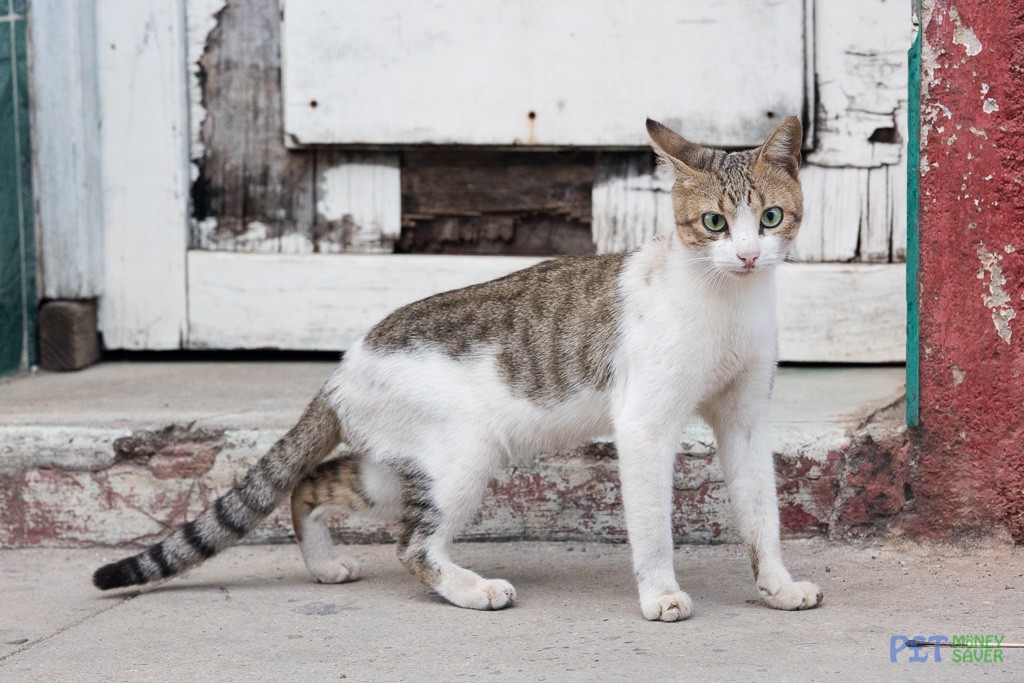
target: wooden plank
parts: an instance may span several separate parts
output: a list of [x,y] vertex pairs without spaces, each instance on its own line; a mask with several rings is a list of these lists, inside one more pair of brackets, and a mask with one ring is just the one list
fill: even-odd
[[876,168],[867,169],[867,188],[862,206],[858,260],[864,262],[884,263],[889,261],[892,223],[892,208],[890,204],[890,193],[888,185],[890,177],[889,171],[890,165]]
[[[905,205],[905,194],[891,187],[899,165],[870,169],[825,167],[807,165],[800,171],[805,201],[804,221],[793,251],[794,260],[805,262],[889,262],[893,226],[901,219],[905,222],[901,207]],[[624,156],[604,155],[598,163],[598,176],[593,189],[593,234],[599,253],[607,253],[634,248],[656,232],[670,232],[674,224],[671,201],[672,178],[661,169],[654,171],[643,155]]]
[[[905,262],[907,258],[908,229],[907,202],[908,184],[907,165],[909,153],[902,155],[899,163],[887,167],[888,180],[887,184],[889,193],[888,203],[890,211],[891,233],[891,258],[897,262]],[[908,143],[911,139],[908,130],[908,105],[904,104],[897,114],[897,129],[901,139]]]
[[183,0],[153,0],[142,4],[133,0],[98,0],[97,9],[99,100],[104,133],[101,139],[101,160],[105,222],[105,289],[100,304],[100,324],[107,348],[140,349],[179,349],[186,331],[185,257],[188,219],[188,140]]
[[599,253],[614,253],[634,248],[653,235],[672,232],[675,223],[671,195],[671,190],[674,180],[669,170],[661,166],[655,167],[651,154],[646,152],[623,155],[601,154],[597,163],[597,178],[592,191],[593,218],[592,223],[593,240]]
[[793,248],[793,257],[799,261],[814,262],[847,262],[856,258],[862,215],[868,190],[867,169],[853,168],[829,168],[805,164],[800,173],[804,196],[804,215],[801,229]]
[[281,106],[280,13],[279,0],[250,0],[219,5],[212,0],[189,0],[188,69],[194,73],[190,97],[193,122],[192,158],[197,170],[192,188],[193,214],[191,248],[280,253],[313,253],[315,155],[290,153],[284,147]]
[[[344,350],[373,324],[395,308],[431,294],[498,277],[541,260],[525,257],[422,256],[418,255],[254,255],[193,251],[189,253],[190,347],[195,348],[275,348],[318,350]],[[897,362],[903,359],[905,310],[902,265],[817,265],[787,264],[780,269],[780,352],[782,360],[814,362]]]
[[871,167],[898,163],[904,152],[906,142],[897,135],[897,112],[907,101],[907,56],[913,29],[908,3],[886,0],[854,0],[846,2],[831,0],[814,0],[815,61],[817,100],[817,124],[815,149],[808,154],[808,160],[817,165]]
[[905,358],[906,323],[905,264],[789,264],[779,271],[779,351],[781,360],[805,362],[863,363],[903,362]]
[[103,223],[100,164],[100,119],[96,80],[97,53],[95,0],[68,3],[64,0],[33,0],[28,24],[32,48],[30,58],[32,98],[33,165],[40,252],[40,294],[46,298],[86,298],[99,296],[103,289]]
[[426,4],[389,0],[370,2],[324,2],[293,0],[286,4],[284,23],[285,129],[290,144],[461,144],[559,146],[643,146],[647,143],[643,120],[651,115],[696,141],[731,146],[751,146],[760,142],[783,116],[804,111],[804,0],[753,3],[746,0],[654,0],[630,4],[615,0],[440,0]]
[[190,348],[250,348],[273,347],[287,349],[344,350],[374,323],[396,308],[429,295],[499,277],[542,260],[528,257],[481,257],[430,255],[267,255],[189,251]]
[[804,30],[803,34],[805,63],[804,68],[804,89],[805,94],[803,116],[803,150],[808,151],[813,149],[817,131],[816,124],[817,111],[816,74],[816,65],[815,54],[817,49],[814,22],[815,0],[804,0]]
[[896,262],[905,262],[907,258],[908,239],[907,228],[908,223],[907,208],[907,176],[906,165],[905,161],[900,164],[886,167],[888,177],[889,203],[891,226],[891,252],[892,260]]
[[402,184],[403,231],[395,251],[402,253],[434,253],[540,255],[594,253],[590,230],[592,185],[595,177],[595,154],[581,151],[542,154],[474,148],[406,150],[403,155]]
[[377,253],[391,253],[401,233],[402,206],[401,200],[400,156],[396,154],[365,154],[324,150],[316,152],[315,220],[313,238],[313,251],[321,253],[344,252]]
[[186,22],[186,53],[188,73],[189,125],[189,138],[190,158],[193,162],[189,172],[192,183],[198,179],[205,149],[201,134],[202,126],[206,118],[206,108],[203,98],[203,90],[206,78],[205,68],[202,62],[211,32],[217,27],[218,17],[227,5],[227,0],[185,0]]

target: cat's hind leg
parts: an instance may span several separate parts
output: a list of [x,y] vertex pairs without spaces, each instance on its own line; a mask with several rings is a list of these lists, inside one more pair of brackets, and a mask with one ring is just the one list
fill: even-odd
[[793,581],[783,562],[780,541],[780,526],[773,455],[770,442],[770,432],[766,421],[774,362],[767,360],[741,374],[717,397],[706,405],[702,414],[713,428],[718,446],[717,451],[740,534],[747,546],[758,591],[766,604],[776,609],[797,610],[814,608],[823,602],[823,593],[816,584],[804,581]]
[[396,506],[399,495],[398,481],[389,469],[354,457],[342,457],[323,462],[293,490],[291,509],[294,529],[307,568],[320,583],[341,583],[354,580],[359,577],[360,567],[355,559],[339,552],[332,539],[328,522],[331,515],[338,511],[368,511],[385,515]]
[[450,554],[451,540],[476,511],[491,472],[484,454],[478,453],[470,466],[460,466],[457,474],[453,474],[452,457],[444,471],[432,475],[419,466],[406,461],[397,466],[402,485],[401,529],[397,551],[402,564],[422,582],[448,601],[460,607],[483,610],[496,610],[511,606],[516,598],[515,588],[508,582],[500,579],[486,579],[452,561]]

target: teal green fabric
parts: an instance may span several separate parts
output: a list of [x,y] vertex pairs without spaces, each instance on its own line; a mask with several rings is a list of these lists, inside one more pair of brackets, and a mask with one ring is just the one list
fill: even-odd
[[[5,11],[0,22],[0,373],[12,372],[35,362],[35,323],[37,304],[35,296],[35,262],[33,228],[29,123],[26,24],[23,14],[15,17],[5,14],[10,8],[8,0],[0,0]],[[15,10],[24,11],[24,3],[14,0]]]

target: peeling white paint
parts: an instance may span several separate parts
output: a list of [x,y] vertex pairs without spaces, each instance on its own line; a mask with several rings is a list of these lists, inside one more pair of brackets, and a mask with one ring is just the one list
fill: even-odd
[[1015,247],[1012,245],[1008,244],[1003,247],[1004,251],[1008,254],[1013,253],[1016,251]]
[[[187,84],[189,139],[189,168],[190,184],[198,180],[200,172],[200,163],[205,153],[205,147],[200,134],[207,115],[202,98],[202,82],[203,76],[200,61],[205,52],[208,36],[216,28],[218,15],[227,6],[227,0],[187,0],[185,6],[186,53],[188,80]],[[194,238],[201,237],[195,244],[208,244],[208,238],[214,234],[217,226],[216,218],[212,217],[199,221],[190,215],[190,221]]]
[[234,251],[257,253],[283,253],[287,254],[308,253],[313,251],[312,241],[306,233],[296,232],[274,236],[272,227],[260,221],[251,221],[246,224],[246,231],[237,235],[229,234],[220,236],[215,233],[218,225],[216,218],[209,217],[201,221],[193,221],[195,233],[194,238],[207,249],[215,251],[224,248]]
[[603,158],[598,163],[598,177],[592,188],[592,235],[598,253],[612,253],[632,249],[654,234],[670,233],[674,227],[671,193],[674,177],[670,170],[659,164],[652,174],[638,158],[632,156],[624,160]]
[[227,6],[227,0],[186,0],[186,44],[189,80],[188,85],[189,106],[190,158],[193,162],[190,171],[193,183],[198,177],[199,171],[198,162],[205,152],[205,147],[201,139],[201,127],[206,118],[207,112],[202,103],[201,70],[200,61],[205,52],[209,34],[216,28],[218,15]]
[[995,111],[999,111],[999,106],[994,98],[987,98],[983,104],[983,113],[990,114]]
[[966,376],[966,372],[954,364],[951,367],[951,371],[953,379],[953,387],[958,386],[963,383]]
[[369,253],[390,253],[401,232],[401,198],[400,157],[394,154],[340,154],[335,163],[321,170],[317,181],[317,198],[316,209],[320,224],[325,224],[329,239],[322,239],[318,245],[321,252],[333,252],[347,250]]
[[949,10],[949,15],[954,24],[954,32],[953,43],[964,46],[968,56],[974,56],[981,52],[982,46],[973,30],[962,23],[960,19],[959,13],[956,7],[951,6]]
[[1010,344],[1012,335],[1010,321],[1016,317],[1016,312],[1010,305],[1012,297],[1003,289],[1006,282],[999,263],[1002,256],[987,250],[982,243],[978,248],[977,254],[981,267],[978,272],[977,276],[979,280],[985,281],[985,273],[988,273],[987,293],[982,292],[982,300],[985,306],[991,310],[993,322],[998,335],[1005,343]]

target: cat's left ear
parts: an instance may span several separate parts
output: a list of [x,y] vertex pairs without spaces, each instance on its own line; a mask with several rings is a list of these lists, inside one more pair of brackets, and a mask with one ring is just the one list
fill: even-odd
[[795,116],[789,116],[770,134],[759,150],[757,160],[780,168],[796,179],[801,165],[802,125],[799,119]]

